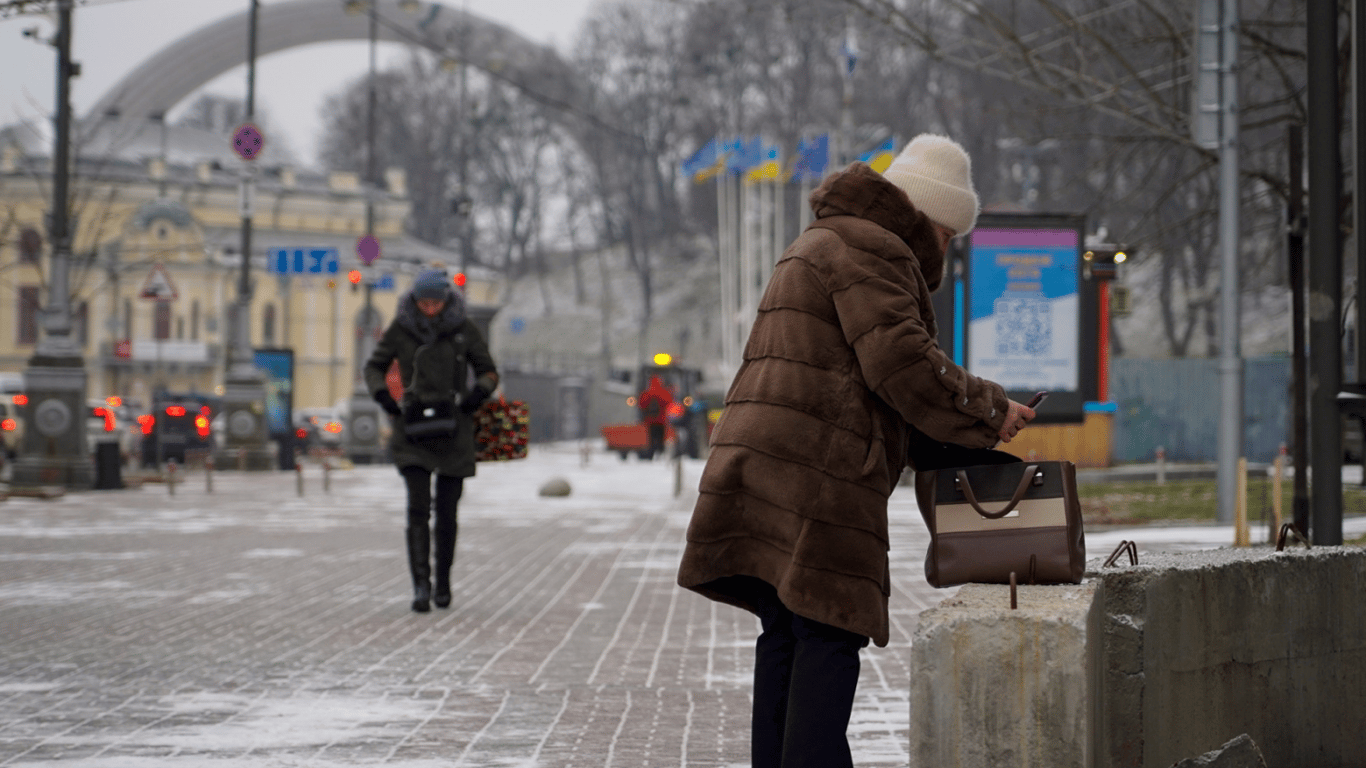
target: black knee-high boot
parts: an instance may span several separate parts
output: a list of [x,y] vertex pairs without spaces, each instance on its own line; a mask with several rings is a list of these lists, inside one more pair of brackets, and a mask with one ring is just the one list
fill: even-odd
[[435,540],[435,585],[433,600],[438,608],[447,608],[451,603],[450,580],[450,571],[454,561],[458,532],[458,521],[457,516],[458,502],[463,490],[463,478],[438,475],[436,481],[435,520],[434,528]]
[[424,521],[421,525],[409,524],[406,529],[407,547],[410,571],[414,587],[414,597],[411,607],[413,611],[421,613],[430,611],[431,585],[431,567],[429,558],[430,546],[430,533],[428,527]]

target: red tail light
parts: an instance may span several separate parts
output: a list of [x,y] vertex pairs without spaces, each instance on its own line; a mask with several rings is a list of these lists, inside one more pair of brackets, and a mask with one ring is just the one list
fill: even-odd
[[208,437],[210,433],[210,422],[207,416],[201,414],[194,419],[198,434],[201,438]]
[[17,421],[12,418],[7,418],[0,422],[0,430],[9,431],[13,431],[17,429]]
[[19,406],[23,406],[28,404],[28,398],[23,394],[16,394],[12,396],[12,401],[14,405]]
[[141,428],[143,435],[150,435],[153,431],[155,423],[155,417],[150,414],[144,414],[137,417],[137,420]]
[[182,406],[168,406],[165,411],[168,416],[175,417],[180,417],[186,415],[186,409]]
[[296,437],[301,440],[307,439],[307,430],[302,428],[296,429]]

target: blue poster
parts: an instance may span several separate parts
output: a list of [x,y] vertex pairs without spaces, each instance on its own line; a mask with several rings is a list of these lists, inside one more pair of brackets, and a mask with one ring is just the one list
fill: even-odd
[[1077,392],[1081,389],[1079,334],[1079,233],[1074,230],[1042,229],[977,229],[972,233],[969,259],[970,291],[967,334],[968,368],[975,375],[997,382],[1009,391]]
[[292,432],[292,391],[294,375],[293,351],[289,349],[256,349],[254,353],[254,364],[265,375],[265,416],[269,434],[275,438],[289,436]]

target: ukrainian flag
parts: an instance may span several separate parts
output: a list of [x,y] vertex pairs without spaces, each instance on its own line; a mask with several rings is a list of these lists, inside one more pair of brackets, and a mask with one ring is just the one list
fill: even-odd
[[781,175],[781,166],[779,162],[779,147],[775,144],[769,146],[763,150],[758,163],[749,170],[746,180],[750,182],[756,182],[766,180],[777,180]]
[[726,167],[732,174],[741,175],[757,167],[763,163],[763,151],[761,138],[757,136],[747,141],[742,137],[736,139],[726,145]]
[[823,134],[809,140],[804,138],[799,142],[792,174],[802,180],[813,179],[819,179],[823,177],[829,164],[829,134]]
[[709,179],[720,173],[725,167],[726,155],[721,151],[719,142],[714,137],[700,148],[689,158],[681,164],[681,170],[696,183],[700,183]]
[[890,165],[894,158],[895,137],[888,137],[883,143],[868,151],[860,154],[859,160],[866,163],[880,173],[884,172]]

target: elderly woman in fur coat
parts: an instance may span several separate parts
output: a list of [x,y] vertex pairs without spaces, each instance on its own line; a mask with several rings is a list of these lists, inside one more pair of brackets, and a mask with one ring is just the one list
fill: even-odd
[[887,645],[889,581],[887,501],[904,466],[950,451],[971,464],[1001,460],[986,455],[998,441],[1009,441],[1036,414],[1008,397],[1000,386],[967,373],[939,348],[930,294],[941,284],[948,241],[973,229],[979,208],[966,151],[946,137],[925,134],[909,143],[883,175],[859,162],[828,178],[810,197],[816,219],[789,247],[772,273],[711,445],[678,576],[679,585],[756,613],[762,626],[756,649],[751,751],[755,768],[852,766],[846,734],[859,672],[859,652],[871,638],[879,647]]
[[[429,269],[418,276],[410,292],[401,297],[395,318],[383,334],[364,369],[365,382],[373,397],[394,421],[389,449],[407,488],[406,545],[415,596],[410,607],[416,612],[428,612],[432,601],[442,609],[451,605],[450,578],[457,535],[457,504],[462,494],[464,478],[475,475],[474,411],[496,389],[499,378],[485,339],[476,325],[468,319],[463,295],[453,290],[451,280],[442,272]],[[396,360],[403,387],[402,400],[397,402],[387,388],[386,373]],[[436,520],[431,525],[434,499]],[[432,496],[433,474],[437,492]]]

